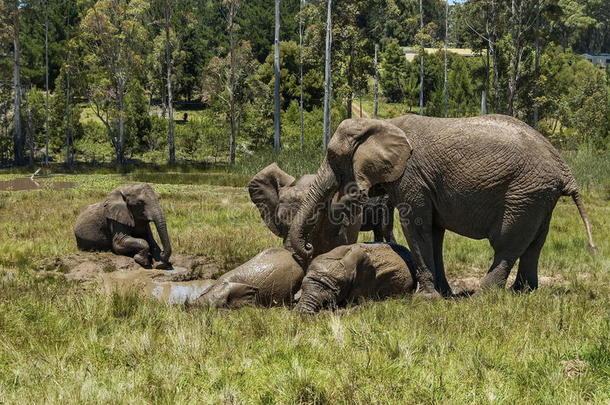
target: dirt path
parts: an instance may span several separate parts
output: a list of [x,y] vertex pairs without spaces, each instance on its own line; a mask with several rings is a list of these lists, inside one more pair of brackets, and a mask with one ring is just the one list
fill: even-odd
[[358,101],[354,100],[352,104],[352,117],[355,118],[361,118],[359,117],[366,118],[371,118],[369,114],[363,109],[365,108],[360,109],[360,105]]

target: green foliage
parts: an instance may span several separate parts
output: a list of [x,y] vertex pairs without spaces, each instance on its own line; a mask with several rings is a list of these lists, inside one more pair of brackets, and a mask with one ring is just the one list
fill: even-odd
[[405,72],[407,63],[403,52],[397,40],[393,39],[388,41],[382,54],[381,65],[380,84],[384,95],[389,102],[394,103],[403,101],[406,97],[407,93]]

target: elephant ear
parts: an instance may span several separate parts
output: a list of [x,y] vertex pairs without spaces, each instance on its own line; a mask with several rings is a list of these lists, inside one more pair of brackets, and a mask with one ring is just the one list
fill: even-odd
[[127,205],[123,195],[120,189],[114,189],[107,197],[103,204],[105,216],[109,219],[131,227],[135,226],[135,222],[132,214]]
[[388,122],[380,120],[359,118],[344,120],[337,129],[328,147],[330,160],[337,156],[340,160],[352,157],[354,178],[359,189],[367,191],[376,185],[397,180],[403,173],[412,152],[412,148],[403,130]]
[[294,177],[281,170],[276,163],[273,163],[263,169],[255,175],[248,185],[248,189],[251,200],[257,207],[263,220],[270,230],[276,235],[280,237],[285,237],[280,230],[277,214],[278,205],[280,201],[279,196],[279,192],[281,188],[291,185],[295,181]]

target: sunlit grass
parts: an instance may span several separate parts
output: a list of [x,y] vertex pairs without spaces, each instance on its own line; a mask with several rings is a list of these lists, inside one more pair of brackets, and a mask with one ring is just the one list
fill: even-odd
[[[576,209],[570,199],[562,199],[555,211],[547,243],[541,256],[540,276],[559,280],[530,294],[519,295],[506,291],[493,291],[476,298],[428,301],[418,297],[367,303],[334,313],[326,312],[314,317],[301,317],[284,308],[221,311],[167,306],[130,295],[105,295],[59,279],[44,277],[34,270],[44,259],[76,252],[72,227],[80,208],[102,199],[109,190],[138,178],[119,174],[57,176],[51,180],[77,182],[77,188],[54,191],[0,192],[0,403],[92,403],[109,402],[315,404],[458,403],[607,403],[610,399],[610,265],[607,232],[610,227],[610,206],[602,184],[607,180],[607,173],[585,191],[585,200],[599,249],[598,256],[590,256],[585,249],[585,234]],[[208,255],[229,270],[265,248],[282,243],[264,226],[244,187],[211,186],[190,179],[188,174],[171,173],[175,179],[149,177],[146,181],[167,180],[153,186],[161,198],[176,252]],[[445,246],[445,262],[450,282],[462,277],[483,277],[492,257],[487,243],[448,234]],[[309,171],[319,163],[294,161],[292,168]],[[248,162],[249,171],[267,163],[262,158]],[[246,168],[236,168],[227,178],[246,175]],[[405,240],[398,226],[394,232],[401,242]],[[361,240],[370,240],[371,234],[361,234]],[[4,174],[0,180],[17,177]]]

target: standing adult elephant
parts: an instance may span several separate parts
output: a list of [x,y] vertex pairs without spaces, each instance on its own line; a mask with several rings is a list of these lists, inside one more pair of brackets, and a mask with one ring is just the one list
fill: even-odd
[[507,116],[491,115],[470,118],[446,119],[408,115],[388,120],[348,119],[340,124],[329,144],[326,157],[306,198],[289,231],[288,244],[302,260],[308,261],[311,256],[311,229],[319,220],[318,202],[327,200],[351,183],[363,200],[384,190],[399,210],[402,228],[412,252],[417,268],[417,279],[425,296],[452,294],[445,276],[442,253],[444,234],[446,229],[474,239],[488,238],[494,251],[493,262],[480,287],[504,286],[513,265],[520,259],[517,277],[513,286],[515,290],[535,289],[538,284],[537,270],[539,255],[547,235],[552,212],[560,196],[571,196],[577,206],[585,226],[590,248],[594,248],[589,222],[571,171],[556,149],[539,133],[519,120]]
[[[142,266],[147,267],[151,265],[151,259],[168,262],[171,255],[171,246],[164,214],[161,209],[157,195],[149,184],[141,184],[132,186],[118,188],[109,193],[103,202],[89,205],[78,216],[74,229],[78,248],[82,250],[93,250],[112,251],[117,254],[129,256],[133,256],[136,262]],[[154,222],[163,246],[163,252],[158,246],[153,236],[149,222]]]

